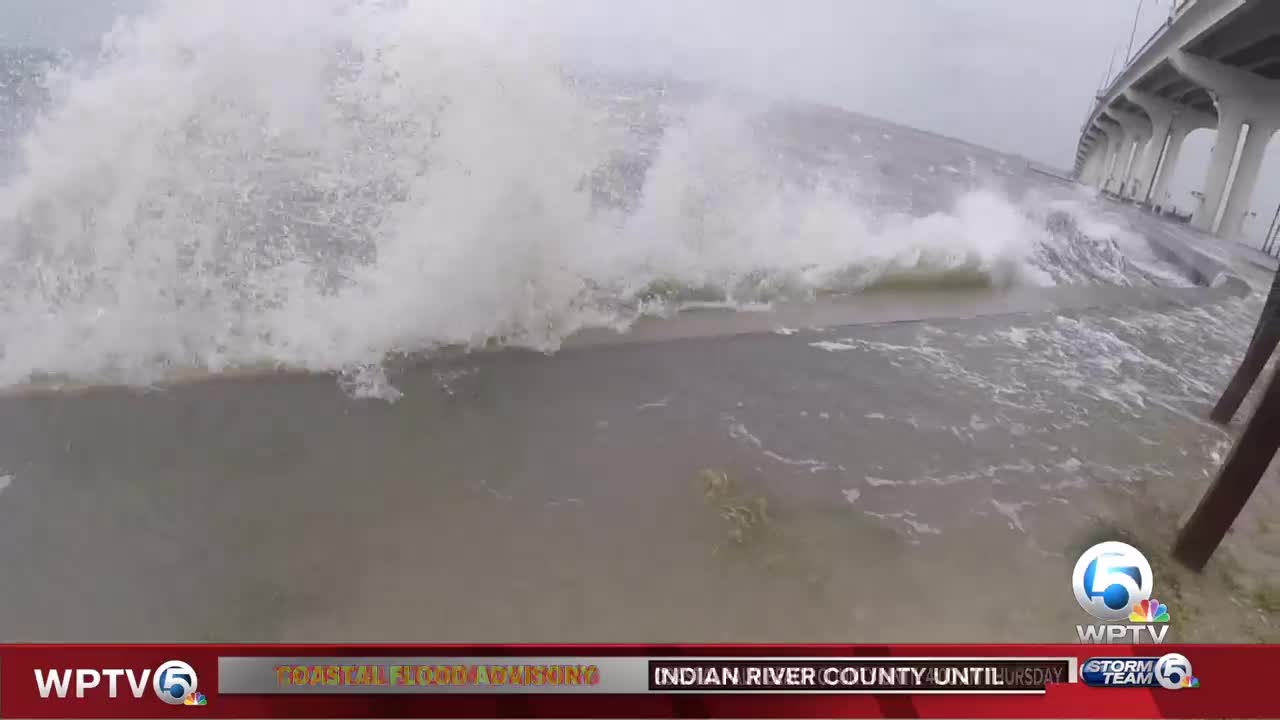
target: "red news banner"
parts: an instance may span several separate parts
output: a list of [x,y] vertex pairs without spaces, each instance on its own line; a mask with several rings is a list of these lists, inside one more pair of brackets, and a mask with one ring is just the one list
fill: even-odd
[[651,645],[18,645],[0,645],[0,718],[257,718],[542,717],[1156,718],[1279,718],[1280,696],[1274,690],[1275,668],[1280,668],[1280,646],[1154,645]]

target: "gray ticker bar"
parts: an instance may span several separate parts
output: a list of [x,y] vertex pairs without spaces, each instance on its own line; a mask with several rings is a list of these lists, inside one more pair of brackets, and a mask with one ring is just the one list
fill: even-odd
[[[220,657],[218,663],[218,690],[220,694],[327,694],[554,693],[634,694],[648,692],[648,658],[637,657]],[[345,680],[358,680],[360,666],[365,668],[365,677],[378,681],[374,684],[348,684]],[[303,685],[293,682],[294,668],[302,668],[307,680]],[[429,682],[441,677],[453,680],[462,672],[463,684]],[[311,684],[312,668],[320,668],[322,683]],[[470,682],[472,667],[482,673],[475,683]],[[524,673],[521,683],[512,682],[512,672]],[[322,682],[335,676],[343,679],[334,684]]]

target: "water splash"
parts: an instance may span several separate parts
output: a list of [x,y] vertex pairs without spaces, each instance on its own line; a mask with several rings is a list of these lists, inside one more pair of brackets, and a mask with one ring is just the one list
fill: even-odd
[[165,0],[145,15],[120,23],[104,38],[99,63],[85,71],[56,73],[51,82],[54,102],[18,144],[23,171],[0,186],[0,388],[52,376],[79,380],[148,383],[180,372],[279,367],[346,372],[358,388],[389,355],[425,353],[444,346],[515,345],[550,350],[584,326],[624,327],[638,316],[706,302],[738,306],[895,283],[1043,284],[1055,281],[1040,248],[1062,241],[1036,214],[993,189],[965,190],[950,209],[915,217],[877,211],[858,198],[867,180],[848,168],[804,174],[762,140],[747,111],[731,102],[706,101],[678,109],[660,86],[620,114],[564,70],[554,41],[525,28],[505,4],[350,0],[199,3]]

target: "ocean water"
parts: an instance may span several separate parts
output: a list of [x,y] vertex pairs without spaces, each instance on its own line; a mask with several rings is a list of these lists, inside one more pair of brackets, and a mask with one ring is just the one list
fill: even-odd
[[1096,218],[1087,200],[1026,173],[1025,161],[890,126],[829,108],[780,106],[663,79],[626,77],[566,66],[553,44],[476,12],[438,4],[290,2],[288,9],[161,2],[152,12],[118,26],[103,39],[100,56],[49,63],[47,54],[6,54],[7,170],[0,190],[0,386],[43,381],[150,383],[173,377],[250,368],[343,371],[454,347],[518,346],[551,351],[583,327],[625,328],[639,318],[696,306],[755,307],[898,284],[1002,287],[1084,283],[1143,285],[1181,282],[1147,256],[1144,240]]
[[[1174,625],[1174,640],[1275,639],[1274,622],[1248,599],[1280,557],[1270,523],[1278,498],[1263,488],[1205,575],[1180,574],[1163,555],[1174,528],[1230,448],[1232,433],[1203,419],[1247,342],[1269,274],[1200,236],[1030,169],[1026,160],[835,108],[771,101],[686,82],[572,65],[554,43],[482,3],[166,2],[110,31],[94,58],[6,51],[0,85],[0,638],[16,640],[900,641],[1071,641],[1081,614],[1067,587],[1076,552],[1095,539],[1130,538],[1154,560],[1160,598],[1192,622]],[[1244,295],[1168,261],[1167,240],[1215,254],[1254,289]]]

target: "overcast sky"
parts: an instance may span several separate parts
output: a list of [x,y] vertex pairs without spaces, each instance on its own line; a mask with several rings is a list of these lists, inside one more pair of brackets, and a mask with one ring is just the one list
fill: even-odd
[[[1074,141],[1092,93],[1103,79],[1112,51],[1127,45],[1138,0],[543,0],[537,4],[541,21],[562,32],[569,48],[603,62],[662,68],[759,92],[827,102],[1062,165],[1072,160]],[[145,0],[0,0],[0,43],[87,45],[120,13],[140,8]],[[1138,44],[1167,14],[1168,0],[1146,0]]]
[[[632,57],[765,93],[827,102],[1063,166],[1074,157],[1074,142],[1092,95],[1103,79],[1112,52],[1118,47],[1123,55],[1132,27],[1138,0],[688,0],[684,2],[602,2],[578,0],[585,11],[577,20],[577,36],[595,37],[599,55]],[[1167,15],[1167,1],[1146,0],[1137,44]]]
[[[696,80],[709,80],[769,96],[824,102],[1003,150],[1061,167],[1070,167],[1081,123],[1114,55],[1121,66],[1139,12],[1134,47],[1139,46],[1168,15],[1171,0],[508,0],[537,8],[535,22],[558,34],[572,54],[600,63],[669,71]],[[118,13],[139,11],[149,0],[0,0],[0,43],[89,47]],[[1200,183],[1214,133],[1201,132],[1191,138],[1172,187],[1181,196]],[[1280,187],[1280,175],[1264,171],[1257,207],[1276,203],[1268,187]]]

